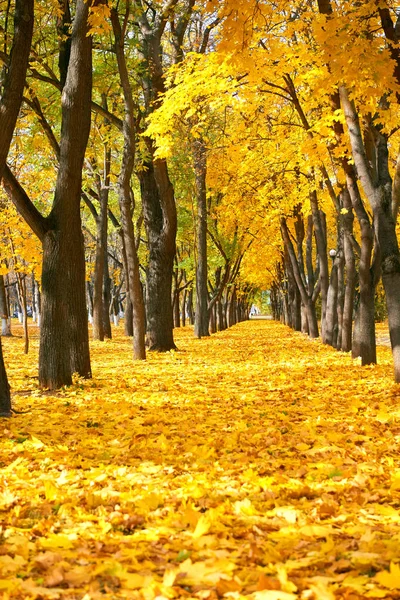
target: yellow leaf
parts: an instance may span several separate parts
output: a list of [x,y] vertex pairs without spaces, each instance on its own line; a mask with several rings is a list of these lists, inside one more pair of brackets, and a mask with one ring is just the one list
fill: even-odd
[[41,440],[32,435],[31,436],[31,445],[36,449],[40,449],[44,447],[45,445]]
[[152,575],[143,575],[136,573],[125,573],[121,578],[124,587],[131,590],[148,587],[152,581]]
[[73,540],[77,536],[70,536],[66,534],[52,534],[48,536],[50,537],[40,539],[40,544],[42,548],[47,549],[61,548],[64,549],[71,549],[75,546]]
[[196,527],[192,535],[193,535],[194,538],[198,538],[206,534],[210,530],[211,526],[211,522],[209,516],[206,514],[202,514],[199,519],[197,523]]
[[282,591],[276,590],[264,590],[255,592],[248,597],[254,600],[297,600],[297,595],[296,595]]
[[308,537],[317,537],[315,538],[323,537],[328,538],[333,532],[331,528],[327,526],[313,525],[307,525],[309,526],[304,526],[299,529],[300,534],[304,535]]
[[44,482],[45,494],[46,499],[51,501],[55,499],[57,497],[58,493],[58,488],[54,483],[54,482],[50,480],[47,480]]
[[318,600],[335,600],[335,596],[333,592],[329,588],[329,583],[320,580],[309,584],[309,588],[313,593],[315,598],[318,598]]
[[292,582],[288,580],[288,577],[286,567],[283,565],[277,565],[277,575],[283,591],[288,592],[296,592],[297,590],[297,586]]
[[177,567],[172,569],[168,569],[164,572],[163,581],[163,585],[169,587],[171,587],[174,583],[177,575],[180,571],[180,567]]
[[390,566],[390,572],[386,571],[382,571],[377,573],[374,579],[380,584],[387,588],[394,589],[400,589],[400,567],[391,561]]

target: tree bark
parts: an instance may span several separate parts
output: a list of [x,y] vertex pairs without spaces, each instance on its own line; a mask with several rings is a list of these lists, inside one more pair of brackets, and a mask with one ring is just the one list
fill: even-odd
[[318,205],[318,198],[315,190],[310,193],[310,200],[312,212],[315,238],[318,255],[320,291],[321,295],[321,333],[322,341],[326,343],[325,329],[326,323],[326,311],[329,282],[329,270],[327,254],[327,246],[326,233],[324,225],[324,216]]
[[110,172],[111,156],[110,149],[106,143],[104,146],[104,156],[103,181],[98,174],[98,192],[100,204],[100,209],[96,219],[96,247],[94,277],[93,296],[93,339],[103,341],[105,337],[104,318],[104,298],[103,289],[105,269],[105,262],[107,258],[108,211],[108,204],[110,180],[109,176]]
[[[15,5],[13,42],[10,54],[9,62],[5,76],[0,102],[0,181],[6,165],[6,161],[19,112],[21,106],[32,39],[34,20],[34,0],[16,0]],[[10,416],[11,410],[10,388],[4,364],[2,350],[0,342],[0,416]]]
[[0,417],[7,417],[11,416],[11,400],[10,387],[7,376],[4,363],[1,339],[0,337]]
[[4,280],[4,276],[0,274],[0,315],[2,323],[1,332],[1,336],[5,337],[7,336],[11,336],[11,332],[10,319],[7,299]]
[[292,242],[290,238],[286,220],[282,216],[281,221],[281,231],[283,240],[288,252],[289,258],[291,262],[294,277],[300,293],[302,301],[306,309],[309,329],[309,333],[310,337],[315,338],[319,336],[317,319],[314,305],[307,291],[301,276],[300,270],[297,262],[295,253]]
[[83,161],[90,129],[92,74],[92,37],[87,35],[88,29],[87,21],[90,1],[78,0],[71,38],[71,51],[66,80],[62,95],[62,119],[59,168],[53,207],[47,220],[48,228],[43,238],[42,302],[42,319],[39,361],[39,383],[43,388],[55,389],[72,383],[72,373],[76,372],[83,377],[91,377],[87,315],[85,297],[85,267],[84,244],[81,227],[80,204]]
[[198,138],[193,141],[193,157],[195,177],[196,196],[197,206],[197,254],[196,277],[196,313],[194,333],[196,337],[200,338],[205,336],[209,336],[209,325],[208,292],[207,284],[208,274],[207,251],[207,204],[206,185],[207,163],[206,149],[203,140]]
[[134,103],[124,51],[124,38],[116,8],[111,10],[111,18],[115,40],[115,47],[121,84],[124,96],[124,115],[123,128],[124,144],[121,169],[118,181],[118,195],[121,214],[122,230],[124,238],[128,270],[127,277],[132,308],[133,340],[133,357],[136,361],[146,359],[145,340],[145,314],[143,294],[140,279],[139,259],[138,259],[133,221],[134,202],[133,193],[131,189],[131,179],[135,162],[136,131]]
[[[173,188],[169,179],[167,167],[165,160],[147,161],[139,175],[144,215],[144,220],[147,236],[149,252],[146,274],[146,308],[147,324],[146,341],[148,349],[152,351],[168,351],[176,348],[173,337],[172,288],[172,277],[176,247],[175,243],[177,227],[177,219]],[[148,149],[152,154],[152,143]]]

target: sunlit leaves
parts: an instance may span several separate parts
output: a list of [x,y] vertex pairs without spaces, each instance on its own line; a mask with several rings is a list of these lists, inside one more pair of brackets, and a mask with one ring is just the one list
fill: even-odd
[[93,596],[137,599],[217,597],[287,599],[395,598],[398,588],[398,541],[400,530],[397,439],[400,415],[397,404],[397,386],[391,383],[390,349],[380,351],[380,366],[361,368],[351,363],[351,358],[273,323],[254,321],[201,341],[193,339],[191,330],[176,331],[179,351],[151,357],[132,372],[129,341],[116,330],[113,341],[93,344],[94,381],[76,380],[73,386],[54,395],[37,391],[31,357],[23,357],[20,338],[4,339],[4,350],[14,394],[15,407],[31,411],[2,422],[0,453],[0,503],[1,519],[0,588],[12,598]]

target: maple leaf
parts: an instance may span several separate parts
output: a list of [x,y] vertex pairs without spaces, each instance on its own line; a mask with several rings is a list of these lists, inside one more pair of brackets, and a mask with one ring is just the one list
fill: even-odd
[[376,574],[375,578],[379,583],[385,587],[392,589],[400,589],[400,568],[397,563],[391,562],[389,571],[381,571]]

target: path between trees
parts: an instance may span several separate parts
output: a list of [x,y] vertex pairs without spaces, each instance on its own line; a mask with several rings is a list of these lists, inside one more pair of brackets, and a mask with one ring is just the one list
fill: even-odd
[[195,340],[190,329],[176,330],[178,352],[149,356],[148,363],[131,364],[131,343],[119,333],[113,341],[92,344],[94,380],[76,382],[72,388],[56,394],[42,394],[36,389],[33,353],[23,357],[21,339],[3,339],[16,408],[31,412],[1,422],[0,468],[0,504],[2,528],[0,542],[0,590],[10,598],[135,598],[143,600],[170,598],[250,598],[258,600],[400,598],[400,582],[396,563],[400,533],[399,386],[393,384],[390,349],[378,348],[380,365],[362,368],[348,356],[267,320],[243,323],[207,339]]

